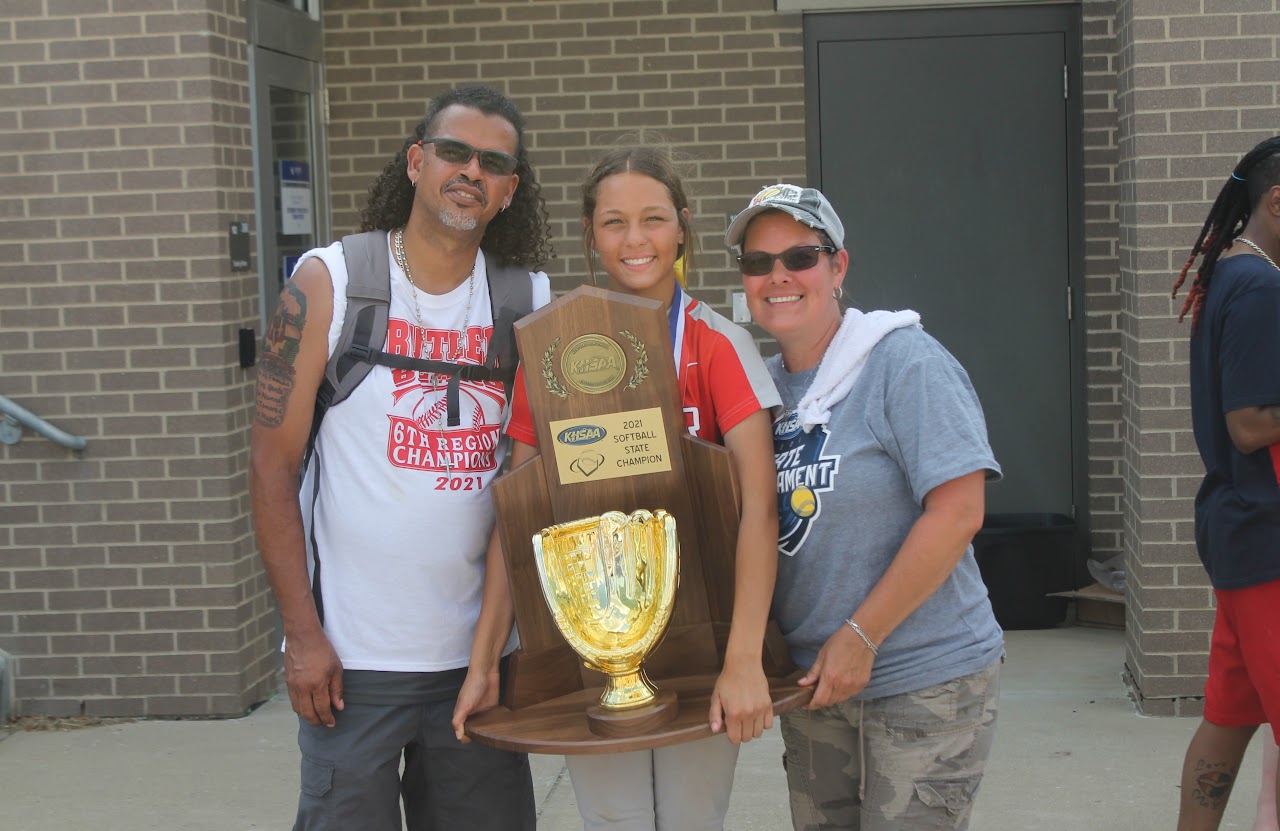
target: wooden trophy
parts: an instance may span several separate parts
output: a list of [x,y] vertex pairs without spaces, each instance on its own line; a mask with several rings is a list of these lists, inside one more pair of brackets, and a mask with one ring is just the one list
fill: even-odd
[[[680,399],[668,321],[660,302],[583,286],[522,319],[515,328],[540,455],[496,480],[492,485],[521,646],[511,659],[502,705],[468,719],[465,732],[477,742],[505,750],[571,755],[616,752],[665,746],[711,736],[708,715],[711,693],[723,662],[734,601],[734,576],[740,499],[728,449],[690,436]],[[553,534],[609,513],[660,512],[674,520],[673,538],[678,539],[678,583],[664,638],[643,660],[643,672],[657,684],[658,696],[646,706],[611,710],[598,704],[606,677],[583,664],[596,658],[574,650],[560,630],[566,616],[562,607],[553,613],[543,589],[547,571],[539,559]],[[812,690],[795,686],[786,645],[771,621],[762,653],[776,714],[807,702]]]

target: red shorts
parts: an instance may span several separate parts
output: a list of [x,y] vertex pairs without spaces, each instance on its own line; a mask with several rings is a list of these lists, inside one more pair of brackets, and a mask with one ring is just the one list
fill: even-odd
[[1209,674],[1206,686],[1204,718],[1214,724],[1229,727],[1270,724],[1276,740],[1280,743],[1280,580],[1241,589],[1215,590],[1217,608],[1209,658]]

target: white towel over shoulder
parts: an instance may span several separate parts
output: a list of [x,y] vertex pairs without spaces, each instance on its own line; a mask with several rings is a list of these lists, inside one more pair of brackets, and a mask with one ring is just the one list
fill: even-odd
[[873,348],[891,331],[911,326],[920,327],[920,315],[912,310],[862,312],[851,307],[845,314],[842,324],[827,349],[809,388],[796,407],[801,427],[809,433],[814,426],[828,423],[831,408],[848,394]]

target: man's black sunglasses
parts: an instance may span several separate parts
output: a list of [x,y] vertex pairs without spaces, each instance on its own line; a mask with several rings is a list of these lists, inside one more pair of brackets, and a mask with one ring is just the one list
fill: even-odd
[[775,261],[780,260],[785,268],[790,271],[802,271],[814,267],[818,262],[820,253],[834,254],[837,249],[831,246],[819,245],[796,246],[777,254],[755,251],[741,255],[737,259],[741,274],[748,276],[762,276],[771,273]]
[[481,170],[491,174],[505,176],[513,174],[518,166],[518,161],[515,157],[501,151],[477,149],[466,143],[455,139],[437,137],[420,140],[418,145],[433,144],[438,158],[449,164],[465,164],[478,154]]

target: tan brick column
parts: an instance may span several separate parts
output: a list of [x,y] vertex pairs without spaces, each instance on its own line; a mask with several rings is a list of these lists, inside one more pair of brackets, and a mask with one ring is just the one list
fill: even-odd
[[18,445],[0,447],[0,647],[15,656],[19,712],[35,714],[148,716],[238,714],[270,692],[275,658],[269,644],[270,606],[250,533],[246,478],[252,373],[237,366],[236,329],[256,323],[256,277],[229,271],[228,222],[253,217],[245,27],[239,4],[212,3],[206,8],[150,3],[17,2],[5,4],[0,23],[0,228],[0,393],[89,442],[85,451],[73,454],[29,432]]
[[1276,129],[1276,47],[1280,18],[1271,0],[1120,0],[1116,11],[1119,54],[1120,260],[1124,439],[1124,526],[1130,591],[1127,666],[1142,711],[1153,714],[1199,714],[1212,620],[1212,596],[1193,544],[1193,498],[1203,471],[1191,434],[1187,378],[1189,323],[1175,321],[1182,302],[1170,300],[1170,290],[1209,207],[1237,158]]
[[1083,111],[1086,341],[1088,446],[1088,504],[1091,557],[1103,561],[1124,551],[1124,496],[1121,348],[1120,314],[1121,304],[1118,252],[1119,202],[1117,127],[1117,52],[1115,0],[1094,0],[1082,3],[1083,63]]

